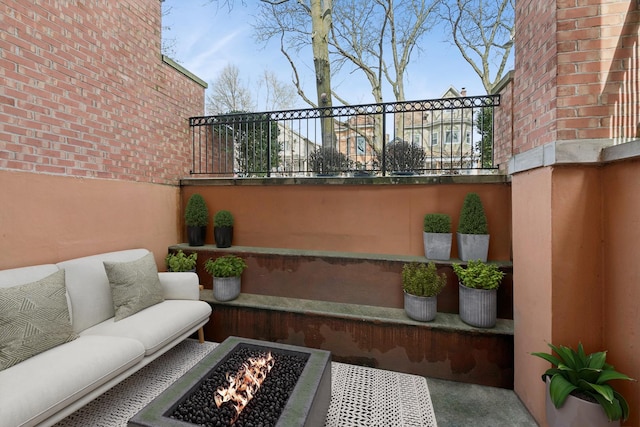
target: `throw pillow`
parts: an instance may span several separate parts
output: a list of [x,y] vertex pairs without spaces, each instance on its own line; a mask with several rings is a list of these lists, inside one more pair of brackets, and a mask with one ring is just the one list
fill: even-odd
[[64,270],[60,270],[42,279],[31,283],[0,289],[0,370],[5,369],[42,352],[76,338],[71,324],[67,302]]
[[103,262],[108,277],[112,293],[115,313],[115,321],[119,321],[140,311],[164,300],[162,287],[160,283],[157,268],[153,254],[149,253],[143,257],[137,260],[126,262]]

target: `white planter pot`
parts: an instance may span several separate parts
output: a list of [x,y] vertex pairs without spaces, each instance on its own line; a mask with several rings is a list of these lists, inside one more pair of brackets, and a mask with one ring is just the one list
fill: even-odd
[[490,290],[469,288],[459,283],[459,316],[464,322],[472,326],[483,328],[490,328],[495,326],[497,315],[497,289]]
[[435,319],[437,312],[437,296],[428,297],[418,296],[404,292],[404,308],[407,315],[413,320],[426,322],[427,321],[431,321]]
[[546,405],[546,417],[549,427],[616,427],[620,426],[620,420],[610,422],[604,410],[599,404],[586,401],[570,395],[565,402],[560,408],[556,408],[551,400],[549,392],[549,378],[547,378]]
[[490,235],[465,234],[457,233],[457,239],[458,253],[460,260],[465,261],[476,260],[487,261]]
[[229,301],[234,299],[238,297],[240,293],[241,287],[241,276],[235,277],[223,277],[225,278],[217,277],[213,277],[213,294],[215,299],[219,301]]
[[424,251],[426,259],[435,260],[449,260],[451,251],[452,239],[452,233],[431,233],[423,232]]

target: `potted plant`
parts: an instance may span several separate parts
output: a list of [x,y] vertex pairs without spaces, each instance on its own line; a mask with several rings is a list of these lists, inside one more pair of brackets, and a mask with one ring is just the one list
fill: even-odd
[[221,301],[229,301],[239,297],[241,286],[241,275],[247,267],[246,262],[241,258],[232,254],[218,257],[216,260],[208,259],[205,264],[205,271],[212,275],[213,279],[213,293],[216,300]]
[[187,229],[188,242],[190,246],[203,246],[205,241],[206,233],[206,229],[209,219],[209,213],[204,199],[200,194],[195,193],[188,200],[185,210],[185,222]]
[[334,176],[348,169],[349,169],[349,161],[344,154],[332,147],[320,147],[309,155],[309,163],[311,170],[315,172],[319,176]]
[[234,218],[230,211],[226,210],[219,210],[214,216],[214,237],[217,248],[227,248],[231,246],[233,237],[233,230]]
[[[425,169],[426,155],[422,147],[418,144],[414,143],[410,143],[399,138],[396,138],[385,145],[384,156],[386,159],[386,170],[391,172],[392,175],[406,176],[415,174]],[[383,163],[382,152],[376,152],[375,166],[381,168]]]
[[419,321],[431,321],[436,318],[437,308],[437,295],[443,290],[447,283],[447,279],[445,274],[438,275],[434,262],[429,262],[428,264],[414,262],[403,265],[402,273],[402,283],[404,294],[404,307],[405,311],[410,318]]
[[451,228],[451,218],[449,214],[435,213],[425,214],[423,225],[423,237],[425,258],[439,260],[446,260],[450,259],[452,237]]
[[463,261],[476,260],[487,261],[489,242],[489,236],[486,216],[480,196],[476,193],[468,193],[465,197],[461,210],[457,234],[457,239],[459,258]]
[[170,253],[166,256],[165,261],[166,266],[169,272],[195,272],[196,270],[197,253],[194,252],[187,256],[181,249],[176,253]]
[[466,323],[472,326],[484,328],[490,328],[495,326],[497,315],[497,290],[504,275],[495,264],[489,264],[478,260],[476,261],[469,261],[465,269],[458,264],[453,264],[453,269],[459,280],[459,317]]
[[536,352],[532,354],[551,363],[552,367],[542,375],[542,379],[547,385],[546,417],[550,427],[573,427],[620,426],[620,420],[627,420],[629,413],[629,407],[623,396],[607,383],[611,380],[632,380],[627,375],[617,372],[612,365],[606,363],[606,351],[586,354],[580,342],[576,351],[566,346],[557,346],[547,343],[556,355]]

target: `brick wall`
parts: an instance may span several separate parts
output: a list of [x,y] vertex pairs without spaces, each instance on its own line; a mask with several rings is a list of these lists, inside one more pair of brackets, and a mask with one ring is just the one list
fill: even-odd
[[162,61],[160,53],[161,33],[161,13],[159,0],[102,0],[72,1],[0,0],[0,169],[72,176],[172,184],[189,173],[191,158],[187,117],[204,114],[204,88]]

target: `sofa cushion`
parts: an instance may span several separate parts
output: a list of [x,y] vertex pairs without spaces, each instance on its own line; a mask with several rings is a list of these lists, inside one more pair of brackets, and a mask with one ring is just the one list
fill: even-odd
[[141,343],[127,338],[87,336],[82,337],[51,349],[0,372],[0,426],[34,426],[136,365],[143,359],[144,348]]
[[117,262],[105,261],[104,264],[111,288],[115,313],[115,321],[119,321],[148,307],[164,301],[163,291],[159,278],[157,268],[153,254],[149,253],[143,257],[137,260],[125,262]]
[[128,337],[140,341],[144,346],[146,355],[151,355],[168,344],[191,331],[197,326],[208,320],[212,310],[209,304],[203,301],[181,300],[165,300],[164,302],[154,305],[116,323],[113,318],[99,324],[82,332],[81,336],[92,335],[103,335]]
[[132,249],[78,258],[58,263],[57,267],[65,269],[67,290],[69,294],[71,303],[72,324],[76,333],[110,318],[114,316],[114,310],[111,290],[104,266],[103,261],[112,261],[119,262],[136,260],[150,252],[145,249]]
[[38,281],[8,288],[0,288],[0,370],[5,369],[42,352],[76,338],[71,326],[65,286],[65,277],[64,270],[60,270]]

